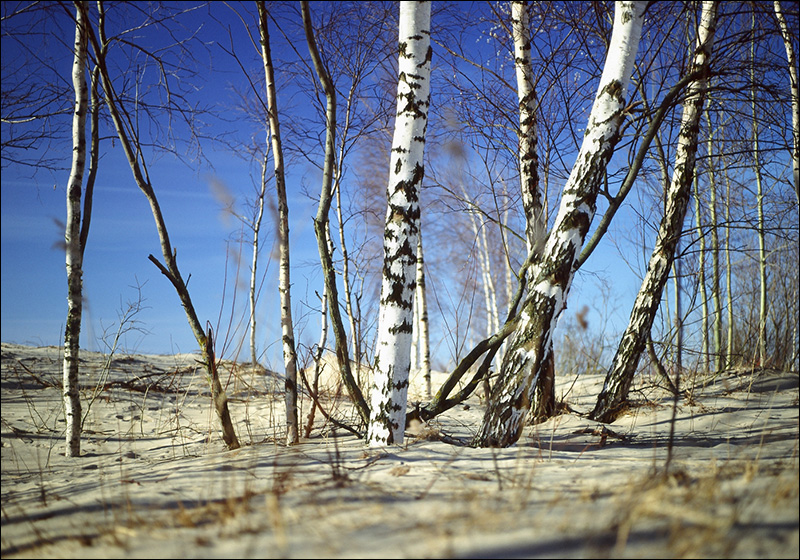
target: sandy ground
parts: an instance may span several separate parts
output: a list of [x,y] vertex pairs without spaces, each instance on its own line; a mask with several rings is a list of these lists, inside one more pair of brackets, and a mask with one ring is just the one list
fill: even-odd
[[[729,372],[714,379],[693,379],[693,397],[678,402],[670,467],[665,473],[673,408],[671,396],[644,379],[635,391],[636,405],[613,425],[605,426],[586,420],[578,411],[589,411],[603,382],[597,375],[559,380],[556,394],[574,410],[527,429],[522,440],[509,449],[478,449],[452,443],[467,440],[478,430],[484,406],[476,396],[407,436],[405,446],[371,450],[351,434],[332,430],[319,413],[311,436],[290,449],[282,445],[282,400],[270,376],[237,368],[227,385],[232,414],[243,448],[227,452],[220,437],[203,371],[193,355],[155,356],[83,354],[82,386],[86,416],[81,458],[65,459],[60,391],[60,349],[2,344],[2,558],[144,558],[227,557],[346,558],[617,558],[705,557],[798,558],[798,374],[770,372]],[[350,412],[340,397],[325,404],[345,419]],[[311,400],[303,398],[301,421],[306,422]]]

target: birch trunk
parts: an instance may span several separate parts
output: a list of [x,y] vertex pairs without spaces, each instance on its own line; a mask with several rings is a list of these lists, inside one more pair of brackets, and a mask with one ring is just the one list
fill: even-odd
[[574,274],[574,263],[586,236],[596,209],[596,201],[607,164],[619,139],[619,129],[623,120],[627,89],[640,39],[646,2],[618,2],[616,4],[613,31],[603,72],[576,163],[564,188],[560,207],[552,230],[547,238],[541,259],[532,266],[529,296],[520,312],[519,323],[505,353],[499,377],[493,388],[480,433],[476,436],[475,444],[481,446],[509,446],[519,439],[538,379],[552,354],[551,341],[556,322],[564,308]]
[[779,0],[774,0],[774,9],[780,28],[787,56],[792,112],[792,131],[793,145],[792,158],[794,187],[798,203],[800,205],[800,92],[798,80],[798,65],[796,55],[792,43],[792,39]]
[[361,418],[366,425],[369,421],[369,408],[358,385],[353,377],[349,359],[347,338],[338,304],[339,299],[335,271],[329,246],[329,215],[332,199],[332,185],[334,170],[336,122],[336,94],[328,72],[321,59],[314,38],[309,9],[307,1],[301,1],[301,10],[305,34],[313,64],[326,96],[326,130],[325,153],[321,191],[317,214],[314,220],[314,225],[318,251],[320,257],[334,338],[337,358],[343,382]]
[[689,86],[684,107],[673,173],[667,195],[665,214],[660,224],[655,246],[649,262],[646,274],[633,308],[627,329],[623,335],[600,395],[590,417],[601,422],[612,422],[624,407],[630,387],[662,297],[662,293],[674,260],[675,249],[679,239],[691,190],[698,139],[699,124],[707,83],[708,66],[712,48],[716,21],[716,2],[706,0],[703,5],[692,69],[704,69],[700,78]]
[[422,375],[425,382],[425,390],[426,398],[430,399],[432,394],[431,377],[429,330],[426,289],[422,235],[420,230],[417,243],[416,282],[416,301],[415,305],[419,314],[418,320],[419,332],[419,362]]
[[520,185],[524,212],[526,219],[526,236],[528,252],[541,253],[544,242],[546,221],[543,210],[543,198],[539,186],[537,146],[538,142],[536,113],[538,108],[538,98],[536,93],[530,55],[531,45],[527,1],[511,1],[512,24],[519,109],[519,159]]
[[172,248],[165,222],[154,190],[148,178],[141,148],[135,136],[135,131],[130,131],[120,113],[114,87],[105,63],[105,54],[104,11],[102,3],[98,3],[98,32],[96,37],[89,26],[89,36],[96,56],[105,95],[105,99],[121,145],[132,172],[134,180],[147,199],[154,218],[164,260],[164,265],[152,255],[147,256],[170,281],[178,294],[189,324],[198,343],[209,375],[213,402],[221,423],[223,440],[230,451],[240,447],[230,416],[225,392],[220,382],[215,362],[211,329],[205,332],[197,316],[188,290],[177,265],[177,251]]
[[260,228],[263,216],[267,182],[266,177],[269,150],[267,147],[262,164],[261,181],[261,187],[258,197],[258,209],[253,224],[253,240],[249,294],[250,316],[250,343],[251,361],[254,373],[255,372],[258,359],[257,355],[256,338],[257,331],[256,310],[257,272],[258,259],[260,236]]
[[68,313],[65,327],[63,369],[63,392],[66,426],[66,457],[80,457],[81,409],[78,374],[79,370],[80,334],[82,315],[82,268],[83,252],[81,244],[81,204],[86,157],[86,134],[85,127],[88,104],[88,91],[86,81],[87,55],[86,2],[75,2],[76,20],[72,78],[75,95],[72,126],[73,146],[72,164],[67,187],[67,214],[65,234],[66,271],[68,290]]
[[269,131],[271,137],[278,203],[279,223],[279,286],[281,313],[282,343],[285,369],[285,388],[284,397],[286,412],[287,431],[286,440],[287,446],[299,443],[299,431],[297,407],[297,359],[294,335],[291,304],[290,257],[288,209],[282,147],[277,106],[277,99],[269,38],[266,4],[262,1],[257,3],[259,16],[259,26],[266,85],[266,90]]
[[416,250],[419,227],[419,193],[424,173],[423,159],[430,91],[430,66],[432,53],[430,43],[430,2],[409,1],[400,3],[399,30],[399,72],[397,96],[397,110],[392,148],[384,241],[384,262],[380,304],[378,334],[367,441],[371,447],[402,443],[405,428],[416,267]]
[[[528,253],[540,256],[545,241],[546,216],[544,208],[542,191],[539,187],[537,115],[538,104],[530,55],[531,43],[528,12],[528,3],[524,1],[512,1],[511,5],[516,74],[519,108],[519,165],[521,193],[526,221],[526,237]],[[543,421],[551,416],[555,410],[554,352],[551,346],[545,353],[549,358],[538,379],[532,395],[531,410],[535,422]]]

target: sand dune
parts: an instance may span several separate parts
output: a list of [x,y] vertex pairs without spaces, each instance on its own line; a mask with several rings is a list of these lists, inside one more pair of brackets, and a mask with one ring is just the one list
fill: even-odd
[[[476,449],[453,442],[467,442],[479,427],[484,407],[477,396],[408,434],[404,446],[377,450],[367,448],[355,436],[329,426],[318,412],[311,436],[292,448],[283,447],[283,405],[274,374],[225,363],[232,416],[243,448],[227,452],[220,437],[204,374],[194,355],[106,357],[84,351],[81,378],[86,416],[81,458],[65,459],[60,391],[60,348],[36,348],[2,343],[2,558],[82,558],[287,557],[291,558],[450,557],[494,558],[713,557],[798,558],[798,374],[763,371],[727,372],[714,378],[691,378],[692,396],[678,402],[670,468],[665,472],[673,407],[671,396],[643,378],[635,389],[635,407],[608,427],[588,420],[579,413],[590,409],[603,381],[598,375],[558,380],[556,394],[575,411],[527,428],[523,440],[509,449]],[[329,393],[323,404],[340,419],[355,417],[346,400]],[[302,398],[301,422],[306,423],[311,401]]]

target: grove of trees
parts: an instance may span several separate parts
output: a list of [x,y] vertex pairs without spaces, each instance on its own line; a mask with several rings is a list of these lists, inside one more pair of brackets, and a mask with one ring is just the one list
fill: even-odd
[[[170,158],[190,175],[216,150],[254,173],[254,189],[232,189],[229,209],[248,233],[237,240],[253,254],[247,268],[245,323],[236,343],[255,369],[267,345],[255,319],[264,300],[279,300],[287,446],[299,442],[298,391],[315,392],[311,372],[330,351],[354,413],[329,419],[375,446],[401,444],[408,420],[428,421],[479,391],[487,407],[473,446],[514,445],[527,425],[559,414],[554,379],[591,370],[607,377],[589,418],[610,423],[629,406],[633,382],[650,371],[675,395],[685,395],[692,377],[736,368],[800,370],[800,184],[797,4],[783,1],[449,2],[4,2],[2,6],[2,167],[59,180],[67,198],[64,238],[68,308],[65,326],[63,379],[68,455],[80,455],[80,350],[83,256],[91,247],[92,201],[105,156],[121,150],[128,168],[115,179],[134,183],[147,200],[159,239],[160,257],[145,255],[174,288],[202,356],[224,442],[230,450],[240,446],[216,363],[226,354],[209,319],[199,318],[157,197],[170,190],[149,171],[157,159]],[[616,250],[642,281],[637,295],[621,302],[628,323],[622,332],[586,331],[585,314],[569,297],[576,276],[597,274],[599,249]],[[302,303],[320,319],[319,344],[304,350],[292,312],[298,307],[296,255],[289,233],[292,198],[303,195],[316,204],[317,215],[306,217],[316,236],[315,299]],[[267,255],[264,221],[273,220],[278,254],[278,293],[261,292],[257,273]],[[232,84],[224,98],[203,93],[213,75],[208,67],[225,69]],[[418,369],[427,382],[427,401],[408,403],[409,378]],[[431,385],[431,367],[448,373],[445,383]]]

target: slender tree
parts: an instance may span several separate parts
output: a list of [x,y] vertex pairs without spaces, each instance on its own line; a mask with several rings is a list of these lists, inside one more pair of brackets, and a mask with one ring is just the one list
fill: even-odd
[[357,383],[352,374],[348,348],[347,338],[338,303],[339,299],[336,277],[330,246],[329,223],[329,212],[333,196],[332,187],[334,172],[336,121],[336,92],[329,73],[320,56],[314,36],[308,2],[301,1],[301,11],[305,35],[312,61],[326,98],[326,134],[322,184],[317,213],[314,222],[314,226],[324,279],[325,295],[328,299],[328,305],[335,342],[336,354],[342,380],[355,405],[359,415],[366,425],[369,420],[369,408]]
[[713,322],[713,341],[714,371],[720,372],[725,366],[722,337],[722,301],[720,285],[721,281],[720,254],[719,227],[717,213],[717,185],[715,167],[715,163],[712,157],[714,149],[714,134],[711,127],[711,122],[708,109],[705,113],[708,128],[707,151],[707,156],[709,160],[708,170],[709,184],[709,213],[711,240],[712,273],[711,284],[711,294],[714,307]]
[[279,270],[279,286],[281,313],[282,340],[285,370],[285,401],[287,428],[287,445],[298,443],[299,437],[297,406],[297,361],[292,314],[290,268],[289,223],[283,155],[278,115],[277,98],[268,27],[268,14],[266,4],[263,0],[257,2],[262,57],[265,75],[268,120],[271,139],[278,202]]
[[551,341],[556,322],[564,308],[575,271],[574,262],[580,251],[596,209],[596,201],[608,162],[620,137],[620,126],[624,118],[627,89],[639,44],[647,2],[618,2],[615,8],[613,29],[605,64],[582,144],[575,163],[563,191],[560,208],[539,260],[532,265],[530,275],[530,290],[520,312],[521,318],[505,353],[499,377],[494,386],[480,432],[475,439],[475,444],[481,446],[508,446],[519,440],[538,379],[552,352]]
[[397,110],[392,148],[384,241],[384,259],[377,344],[367,441],[372,446],[402,443],[405,429],[415,288],[417,238],[419,230],[419,193],[424,173],[423,159],[430,93],[431,48],[430,43],[430,2],[425,1],[400,2],[399,31],[399,73],[397,95]]
[[[753,171],[756,179],[757,197],[757,233],[759,248],[759,311],[758,334],[758,364],[762,366],[766,365],[767,355],[767,324],[768,316],[766,242],[764,207],[764,194],[762,174],[762,167],[760,159],[761,153],[759,142],[759,122],[757,112],[757,88],[755,74],[756,59],[755,52],[755,38],[752,39],[750,53],[751,101],[752,115],[752,135]],[[755,32],[756,20],[755,9],[751,15],[752,28]]]
[[432,393],[431,378],[430,341],[426,285],[422,237],[422,233],[420,230],[417,243],[416,284],[416,292],[415,307],[417,310],[418,316],[415,323],[418,329],[419,351],[419,365],[425,385],[425,390],[426,398],[430,399]]
[[623,407],[654,319],[662,298],[662,293],[675,257],[675,249],[681,234],[695,169],[695,157],[697,149],[700,118],[705,95],[716,21],[716,2],[706,0],[703,5],[692,67],[703,69],[701,78],[689,86],[684,107],[673,173],[667,194],[665,213],[660,225],[655,246],[648,265],[647,271],[633,308],[628,326],[622,338],[591,416],[595,420],[610,422],[615,419]]
[[792,113],[792,161],[794,189],[798,204],[800,204],[800,85],[798,81],[798,69],[797,54],[794,48],[790,31],[779,0],[774,0],[774,9],[779,25],[786,52],[790,89]]
[[80,455],[81,407],[78,379],[82,309],[82,271],[83,252],[81,241],[81,205],[86,158],[86,119],[89,103],[89,97],[86,79],[87,65],[87,26],[86,2],[76,2],[74,56],[72,70],[72,78],[75,95],[73,114],[73,149],[72,164],[67,187],[67,218],[65,236],[67,281],[68,287],[68,312],[64,336],[63,381],[63,393],[66,421],[67,457],[76,457]]
[[257,321],[256,317],[257,289],[258,278],[257,274],[260,248],[260,234],[266,200],[267,172],[269,150],[265,150],[264,159],[261,165],[261,179],[255,202],[255,215],[250,223],[253,234],[249,287],[248,291],[250,315],[249,326],[251,364],[255,372],[258,363],[257,346]]
[[187,319],[200,348],[207,371],[214,405],[221,424],[223,440],[228,448],[232,450],[240,447],[230,415],[226,394],[219,378],[214,350],[214,337],[211,328],[204,329],[197,315],[188,290],[177,264],[177,251],[172,247],[164,218],[154,189],[150,181],[142,145],[129,111],[116,92],[106,61],[105,12],[102,3],[98,3],[97,33],[88,25],[90,43],[96,58],[107,105],[121,146],[128,162],[135,182],[146,198],[151,208],[160,242],[164,264],[151,254],[147,257],[171,282],[179,297]]
[[699,248],[698,251],[698,275],[697,280],[700,292],[701,320],[701,344],[700,357],[702,361],[703,371],[710,371],[710,365],[709,338],[708,295],[707,284],[705,271],[706,241],[702,220],[700,189],[696,174],[693,181],[694,187],[695,209],[695,215],[697,235]]

